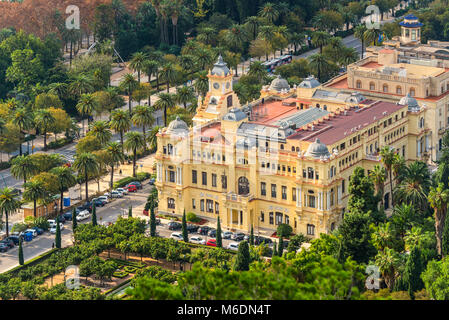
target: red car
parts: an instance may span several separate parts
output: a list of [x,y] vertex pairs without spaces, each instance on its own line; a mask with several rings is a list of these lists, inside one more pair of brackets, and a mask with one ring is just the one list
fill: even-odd
[[211,246],[215,247],[217,246],[216,243],[216,239],[209,239],[206,244],[207,246]]
[[129,185],[127,186],[128,192],[137,192],[137,186],[133,185]]

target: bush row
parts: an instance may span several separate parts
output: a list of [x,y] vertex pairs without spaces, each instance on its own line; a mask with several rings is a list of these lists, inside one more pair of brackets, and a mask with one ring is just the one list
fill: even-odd
[[133,176],[123,178],[117,181],[113,184],[114,189],[122,187],[134,181],[142,182],[143,181],[151,177],[150,173],[146,172],[141,172],[136,174],[136,177],[131,177]]

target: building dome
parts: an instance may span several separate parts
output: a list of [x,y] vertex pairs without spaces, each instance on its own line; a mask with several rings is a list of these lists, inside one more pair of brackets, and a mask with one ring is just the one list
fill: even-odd
[[290,91],[290,86],[287,81],[288,80],[283,79],[279,74],[271,83],[269,89],[271,91],[275,91],[280,92],[284,90]]
[[311,143],[308,148],[305,154],[306,157],[311,157],[316,159],[320,159],[322,157],[330,157],[330,152],[329,152],[327,147],[325,144],[321,143],[319,139],[316,139],[315,142]]
[[416,99],[409,95],[411,94],[407,93],[407,95],[401,98],[398,104],[400,105],[407,106],[408,106],[409,110],[412,111],[420,108]]
[[247,114],[243,112],[238,108],[233,108],[229,110],[228,113],[223,116],[223,120],[230,121],[240,121],[247,118]]
[[178,115],[175,120],[171,121],[169,125],[168,126],[167,131],[168,133],[183,134],[187,133],[189,130],[189,129],[186,123],[183,120],[182,121]]
[[214,65],[213,69],[211,71],[211,75],[223,76],[227,76],[231,73],[225,62],[224,62],[222,57],[221,54],[220,54],[217,61]]
[[417,28],[423,26],[423,25],[418,19],[415,15],[411,14],[405,16],[403,21],[399,23],[399,25],[404,27],[411,28]]
[[319,86],[320,86],[320,82],[312,75],[304,79],[299,85],[300,88],[315,88]]

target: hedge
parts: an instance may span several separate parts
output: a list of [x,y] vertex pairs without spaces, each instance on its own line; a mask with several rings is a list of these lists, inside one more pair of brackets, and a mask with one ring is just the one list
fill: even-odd
[[135,273],[138,269],[137,267],[131,266],[125,266],[123,270],[129,273]]
[[130,278],[115,286],[110,289],[106,290],[103,294],[106,295],[110,294],[120,288],[125,286],[127,284],[132,281],[132,278]]
[[64,138],[54,141],[52,141],[47,144],[47,148],[45,150],[53,149],[57,149],[62,147],[73,142],[73,139],[71,138]]
[[0,170],[4,170],[7,169],[11,167],[11,163],[9,161],[7,162],[0,162]]
[[143,181],[151,177],[150,173],[146,172],[141,172],[136,174],[136,177],[131,177],[133,176],[123,178],[117,181],[113,184],[113,187],[114,189],[122,187],[134,181],[142,182]]
[[129,273],[125,271],[117,271],[113,273],[113,276],[117,278],[121,278],[120,279],[125,277],[129,275]]
[[34,258],[27,261],[22,265],[17,266],[9,270],[4,272],[3,274],[10,274],[14,276],[21,270],[28,267],[32,266],[48,258],[54,253],[59,250],[58,248],[54,248]]
[[147,265],[142,262],[127,261],[115,258],[111,258],[107,260],[110,260],[116,263],[120,266],[129,266],[134,267],[140,269],[146,266]]

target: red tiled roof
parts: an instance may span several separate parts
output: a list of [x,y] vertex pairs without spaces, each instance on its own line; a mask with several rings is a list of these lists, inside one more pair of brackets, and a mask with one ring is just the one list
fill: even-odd
[[257,106],[253,108],[253,113],[258,112],[259,115],[256,122],[264,124],[269,124],[286,117],[297,112],[296,106],[286,106],[282,105],[283,101],[271,101],[263,104],[264,105]]
[[368,62],[365,64],[361,66],[367,68],[371,68],[375,69],[379,67],[383,66],[383,65],[376,62],[370,61],[372,62]]
[[374,122],[376,122],[405,107],[389,102],[378,101],[370,106],[360,108],[357,112],[355,108],[348,110],[346,116],[342,113],[314,126],[314,130],[309,129],[305,130],[300,130],[295,134],[289,137],[289,139],[301,140],[313,142],[318,138],[323,144],[330,145],[335,143],[347,136],[352,134],[351,129],[361,126],[360,129]]

